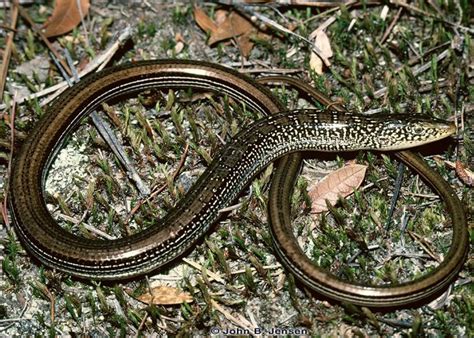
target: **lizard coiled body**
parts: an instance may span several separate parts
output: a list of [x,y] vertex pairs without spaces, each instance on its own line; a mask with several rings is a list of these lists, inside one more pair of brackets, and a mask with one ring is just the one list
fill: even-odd
[[[400,116],[368,117],[337,112],[321,112],[310,110],[279,113],[285,109],[265,88],[234,71],[204,62],[170,60],[141,62],[112,68],[88,77],[64,93],[52,106],[27,139],[16,159],[11,184],[11,207],[19,236],[28,249],[43,263],[79,277],[106,280],[123,279],[150,272],[176,258],[195,244],[219,218],[219,210],[229,205],[241,192],[256,174],[270,163],[284,156],[276,167],[276,175],[283,183],[283,196],[270,195],[270,219],[280,228],[274,228],[273,233],[277,239],[276,248],[286,265],[307,285],[325,295],[335,299],[370,306],[404,305],[430,296],[439,291],[431,285],[441,278],[446,285],[459,270],[466,252],[467,236],[463,216],[454,226],[455,247],[451,249],[446,270],[422,287],[410,283],[392,292],[390,288],[377,287],[356,291],[345,284],[333,290],[324,281],[328,275],[314,274],[315,278],[322,278],[324,287],[318,288],[303,275],[309,266],[302,267],[295,263],[301,255],[283,235],[290,209],[281,206],[291,192],[289,185],[294,183],[283,179],[286,171],[293,173],[300,166],[300,151],[349,151],[362,149],[381,150],[394,150],[403,149],[446,137],[453,133],[453,127],[437,122]],[[240,132],[217,154],[208,168],[182,200],[160,223],[132,236],[111,241],[81,239],[59,227],[47,210],[43,197],[44,183],[48,168],[65,139],[74,129],[82,118],[96,109],[102,102],[150,88],[202,89],[225,94],[268,116]],[[442,185],[442,190],[456,198],[447,185]],[[431,170],[426,165],[415,167],[416,171]],[[358,297],[349,295],[359,291]]]

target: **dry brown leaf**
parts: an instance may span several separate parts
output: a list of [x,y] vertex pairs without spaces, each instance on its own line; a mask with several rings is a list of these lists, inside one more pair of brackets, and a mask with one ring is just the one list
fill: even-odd
[[235,12],[231,12],[227,17],[218,27],[217,31],[212,33],[207,44],[211,45],[217,42],[235,37],[251,32],[254,28],[252,24],[245,18],[241,16]]
[[250,39],[251,33],[247,33],[242,35],[237,38],[237,43],[239,44],[242,55],[243,56],[246,58],[249,56],[254,44]]
[[195,7],[194,12],[196,23],[206,32],[210,33],[210,37],[208,41],[208,46],[218,42],[229,39],[234,38],[240,48],[241,52],[244,57],[248,56],[254,44],[250,38],[252,34],[257,33],[257,31],[250,21],[236,12],[229,12],[221,9],[216,11],[216,20],[212,20],[201,8]]
[[217,26],[221,25],[222,23],[226,21],[229,14],[229,11],[224,9],[217,9],[215,13],[215,22]]
[[203,30],[208,33],[212,33],[216,32],[218,28],[216,24],[214,22],[200,7],[196,6],[194,8],[194,15],[196,22],[199,26]]
[[434,159],[439,165],[443,165],[444,164],[450,168],[455,169],[456,173],[461,180],[462,181],[467,185],[472,186],[474,186],[474,172],[468,168],[466,168],[464,164],[462,162],[458,161],[454,162],[446,160],[445,160],[440,156],[435,156]]
[[190,303],[194,301],[192,297],[188,292],[183,292],[176,288],[167,286],[158,286],[151,289],[152,293],[151,294],[148,292],[139,296],[137,299],[143,303],[159,305],[172,305],[186,303]]
[[326,200],[328,200],[332,206],[336,203],[339,196],[343,198],[354,192],[354,190],[358,188],[364,179],[367,166],[358,164],[352,164],[339,169],[331,173],[315,184],[314,184],[308,188],[308,192],[309,196],[312,201],[312,206],[311,213],[319,213],[327,211]]
[[[53,12],[44,25],[43,28],[45,28],[44,33],[46,37],[51,37],[60,35],[68,32],[75,28],[80,23],[82,18],[87,15],[90,5],[90,0],[56,0],[55,6]],[[80,10],[78,6],[78,5],[80,5]]]
[[461,161],[457,160],[455,163],[455,170],[458,176],[465,184],[470,186],[474,186],[474,173],[464,166],[464,165]]

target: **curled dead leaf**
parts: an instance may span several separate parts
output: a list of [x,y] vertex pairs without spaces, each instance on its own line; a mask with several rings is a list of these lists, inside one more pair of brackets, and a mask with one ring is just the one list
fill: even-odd
[[240,48],[241,52],[244,57],[248,56],[254,44],[251,40],[251,36],[259,32],[248,19],[235,12],[230,12],[223,9],[216,11],[216,20],[212,20],[200,7],[194,7],[194,13],[195,19],[200,28],[210,34],[208,45],[211,45],[218,42],[234,38]]
[[75,28],[87,14],[90,6],[90,0],[56,0],[53,12],[44,25],[43,28],[45,27],[44,34],[47,38],[64,34]]
[[311,185],[308,189],[308,194],[312,202],[311,209],[311,213],[320,213],[328,210],[326,203],[326,199],[332,206],[336,203],[339,197],[346,197],[354,192],[360,185],[363,182],[367,168],[367,166],[358,164],[350,164],[331,173],[315,184]]
[[319,56],[315,53],[312,50],[310,57],[309,65],[312,70],[317,74],[319,75],[323,74],[323,62]]
[[212,33],[216,31],[217,31],[218,27],[217,26],[212,19],[208,16],[204,10],[197,6],[195,6],[194,9],[194,16],[195,20],[199,27],[207,33]]
[[474,186],[474,171],[465,166],[462,162],[458,160],[454,162],[443,159],[441,156],[435,156],[434,159],[439,165],[443,165],[444,164],[448,167],[452,169],[455,169],[455,171],[458,176],[463,183],[469,186]]
[[185,303],[190,303],[194,301],[192,297],[188,292],[183,292],[176,288],[162,285],[163,286],[154,287],[151,289],[151,293],[149,292],[143,294],[136,298],[143,303],[151,304],[160,305],[173,305]]
[[212,32],[208,42],[209,46],[217,42],[240,36],[246,34],[250,33],[254,28],[252,24],[245,18],[235,12],[231,12],[231,13],[227,15],[226,19],[220,24],[215,32]]
[[318,55],[313,51],[311,52],[310,61],[310,66],[317,74],[321,75],[323,72],[323,64],[329,64],[328,59],[333,56],[332,47],[331,49],[330,41],[327,35],[324,31],[321,30],[317,32],[315,39],[315,45],[320,51],[320,55]]
[[474,174],[472,171],[465,167],[465,166],[461,161],[457,160],[455,163],[455,170],[458,176],[466,185],[470,186],[474,186]]

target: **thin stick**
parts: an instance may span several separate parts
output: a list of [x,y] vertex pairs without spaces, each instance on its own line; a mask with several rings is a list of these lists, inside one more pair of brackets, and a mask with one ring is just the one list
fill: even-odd
[[[24,314],[25,313],[27,309],[29,304],[29,300],[27,301],[26,301],[24,306],[18,318],[14,318],[12,323],[2,328],[0,328],[0,332],[3,331],[5,331],[14,325],[17,321],[21,321],[22,320],[27,321],[31,319],[27,318],[23,318]],[[1,321],[0,320],[0,324],[4,322],[6,322],[10,319],[5,319]]]
[[58,213],[57,216],[65,220],[73,223],[76,225],[81,225],[87,230],[103,238],[109,240],[113,240],[118,238],[107,233],[87,223],[83,222],[82,218],[81,220],[76,219],[73,217],[60,213]]
[[303,72],[306,71],[302,68],[291,69],[275,68],[271,69],[261,68],[255,68],[253,69],[239,69],[239,72],[244,73],[249,73],[247,74],[254,73],[262,73],[281,74],[290,74]]
[[[423,72],[431,68],[432,63],[430,61],[416,68],[412,69],[413,75],[418,75]],[[377,98],[382,97],[388,91],[387,87],[384,87],[374,92],[374,97]],[[450,49],[451,48],[448,48],[436,57],[436,61],[438,62],[447,57],[449,53]],[[368,103],[371,99],[367,96],[365,98],[364,96],[364,101]]]
[[[343,4],[347,4],[353,2],[349,0],[327,0],[323,1],[305,0],[277,0],[275,1],[271,1],[271,4],[274,5],[286,6],[290,5],[314,7],[337,7]],[[220,0],[218,3],[228,5],[238,5],[243,3],[245,1],[233,0]],[[263,5],[258,3],[260,1],[254,1],[255,5]],[[247,4],[247,1],[245,5],[252,6],[249,0]]]
[[306,38],[300,35],[295,33],[283,26],[263,15],[250,9],[246,6],[235,6],[248,15],[254,16],[261,21],[271,26],[276,29],[286,33],[292,35],[305,42],[309,45],[312,51],[321,58],[321,59],[328,68],[331,64],[327,57],[325,57],[320,49],[312,42]]
[[380,44],[383,44],[388,37],[392,31],[394,27],[398,21],[402,12],[403,8],[399,8],[399,9],[392,21],[380,40]]
[[[105,66],[119,48],[121,44],[125,41],[130,37],[131,31],[129,26],[110,47],[105,52],[101,54],[97,57],[85,67],[85,69],[78,73],[80,78],[95,70],[96,68],[100,70],[102,66]],[[51,93],[55,93],[45,100],[40,103],[41,106],[44,106],[55,98],[63,91],[67,88],[68,84],[67,81],[62,81],[62,82],[38,92],[18,99],[16,103],[20,104],[26,101],[45,96]],[[0,104],[0,109],[6,109],[6,104]]]
[[390,226],[395,209],[396,205],[401,189],[403,181],[403,178],[405,170],[405,166],[401,161],[400,163],[397,170],[397,177],[395,183],[394,191],[393,193],[387,218],[385,225],[385,230],[388,230]]
[[9,29],[12,30],[7,34],[6,45],[4,52],[1,66],[0,71],[0,101],[3,101],[3,97],[6,79],[12,48],[16,25],[18,17],[18,6],[14,5],[11,10],[11,20]]
[[[145,199],[140,200],[130,212],[125,221],[125,224],[128,224],[133,216],[140,208],[144,203],[149,201],[166,189],[167,185],[168,184],[164,184],[155,190]],[[176,178],[177,176],[184,164],[186,159],[189,148],[189,144],[186,144],[185,148],[177,168],[173,174],[172,177],[172,183]]]
[[80,0],[76,0],[76,6],[78,10],[81,21],[82,27],[86,36],[85,41],[87,47],[90,47],[89,38],[89,32],[88,32],[84,18],[84,15],[82,11],[81,2]]
[[472,33],[474,33],[474,29],[469,27],[462,26],[456,23],[451,22],[436,16],[428,12],[422,10],[414,6],[404,2],[396,0],[391,0],[390,2],[395,5],[403,7],[409,10],[410,11],[423,16],[427,16],[452,26],[455,28],[466,31]]
[[[14,150],[15,132],[15,126],[16,104],[16,93],[14,94],[12,105],[10,119],[10,128],[11,132],[10,139],[10,152],[8,162],[7,172],[6,176],[9,181],[11,175],[11,171],[13,155]],[[10,224],[8,214],[8,192],[9,192],[8,188],[9,184],[5,184],[4,198],[3,203],[1,207],[2,218],[7,229],[10,230]]]
[[[148,187],[141,179],[137,171],[129,159],[117,138],[109,126],[99,115],[96,111],[93,111],[90,116],[94,125],[98,132],[120,162],[125,167],[128,177],[135,182],[137,188],[142,196],[148,196],[150,192]],[[53,60],[70,86],[79,81],[79,75],[73,63],[72,57],[66,49],[65,51],[66,59],[73,75],[73,81],[65,74],[61,66],[57,61],[53,55]]]
[[62,66],[69,76],[72,76],[72,73],[70,69],[64,59],[57,51],[54,47],[49,41],[47,37],[38,28],[29,15],[26,10],[24,10],[19,4],[18,6],[19,12],[21,16],[30,26],[34,32],[34,33],[38,35],[48,48],[55,56],[59,61]]
[[150,194],[150,190],[146,184],[142,181],[137,171],[128,157],[125,152],[122,146],[108,124],[102,119],[96,111],[91,113],[92,121],[96,129],[102,138],[108,145],[121,164],[125,167],[128,177],[133,181],[134,181],[137,188],[142,196],[147,196]]
[[6,25],[0,24],[0,29],[11,31],[16,33],[17,31],[18,33],[18,30]]

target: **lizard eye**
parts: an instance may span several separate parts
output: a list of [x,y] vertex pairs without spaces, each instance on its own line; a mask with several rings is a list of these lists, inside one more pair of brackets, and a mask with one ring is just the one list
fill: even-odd
[[424,128],[422,126],[418,125],[413,125],[407,128],[409,132],[411,132],[418,135],[423,133],[424,132]]

